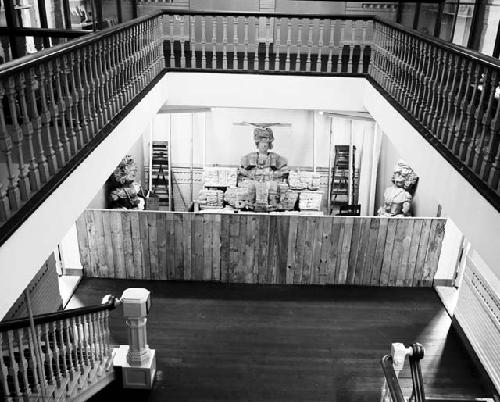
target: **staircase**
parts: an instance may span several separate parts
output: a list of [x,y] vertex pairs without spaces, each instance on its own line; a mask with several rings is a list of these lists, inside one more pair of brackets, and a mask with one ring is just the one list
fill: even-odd
[[0,322],[0,401],[36,400],[75,401],[85,401],[114,380],[113,359],[113,350],[110,346],[109,329],[109,311],[115,308],[115,303],[113,299],[105,304],[69,310],[22,319]]

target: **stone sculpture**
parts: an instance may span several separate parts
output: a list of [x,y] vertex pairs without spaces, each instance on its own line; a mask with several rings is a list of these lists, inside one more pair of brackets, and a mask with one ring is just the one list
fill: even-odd
[[418,179],[413,169],[407,164],[401,160],[396,165],[391,180],[393,184],[384,191],[384,204],[378,211],[378,215],[390,217],[411,216],[411,204],[414,192]]

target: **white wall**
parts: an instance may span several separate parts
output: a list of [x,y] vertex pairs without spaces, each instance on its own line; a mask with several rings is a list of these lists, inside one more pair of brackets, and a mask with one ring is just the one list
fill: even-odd
[[[496,276],[500,278],[500,213],[474,189],[472,185],[455,170],[370,84],[366,83],[364,105],[377,122],[384,133],[379,166],[380,187],[378,193],[383,192],[383,187],[390,185],[390,174],[397,159],[401,158],[411,165],[420,177],[414,200],[417,216],[436,216],[438,204],[442,205],[442,216],[450,217],[479,254],[494,272]],[[379,196],[378,203],[383,200]]]

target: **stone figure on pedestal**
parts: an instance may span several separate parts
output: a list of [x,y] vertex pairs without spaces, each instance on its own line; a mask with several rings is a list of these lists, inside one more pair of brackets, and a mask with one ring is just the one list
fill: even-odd
[[393,184],[384,191],[384,205],[378,209],[378,216],[396,217],[405,216],[411,216],[411,204],[415,188],[418,178],[412,168],[402,160],[400,160],[395,167],[395,169],[391,180]]

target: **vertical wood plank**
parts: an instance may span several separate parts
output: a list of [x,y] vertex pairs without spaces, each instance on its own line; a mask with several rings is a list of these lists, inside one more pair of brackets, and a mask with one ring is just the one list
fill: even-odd
[[254,245],[253,250],[254,254],[253,277],[253,282],[251,282],[255,284],[259,283],[259,240],[260,222],[261,220],[259,216],[255,216],[255,221],[254,226],[255,224],[254,239]]
[[193,271],[192,246],[192,231],[193,214],[188,213],[183,215],[183,238],[184,260],[184,280],[191,280],[193,276],[192,271]]
[[278,264],[276,272],[276,279],[275,283],[280,284],[285,284],[286,282],[287,271],[288,249],[288,242],[290,226],[290,216],[280,216],[278,222],[278,228],[277,235],[278,233],[277,250],[278,258],[277,260]]
[[389,280],[389,286],[396,286],[399,273],[399,271],[401,268],[401,263],[403,243],[407,226],[410,221],[405,218],[397,218],[396,229],[392,254],[390,267]]
[[94,210],[92,213],[94,218],[95,230],[95,236],[97,248],[97,260],[95,276],[104,278],[108,276],[108,271],[106,255],[106,248],[104,231],[102,215],[102,211]]
[[432,286],[435,274],[437,270],[438,266],[439,257],[441,249],[442,241],[444,236],[445,230],[445,220],[441,219],[433,219],[431,224],[431,228],[429,237],[428,248],[422,276],[422,286]]
[[358,250],[360,246],[360,241],[362,225],[362,218],[353,218],[353,225],[352,232],[351,241],[348,260],[348,268],[346,282],[348,284],[354,284],[355,280],[356,270],[356,262]]
[[365,259],[366,259],[369,240],[370,234],[370,228],[371,218],[367,217],[361,217],[361,223],[360,241],[357,253],[356,261],[355,266],[355,274],[354,283],[358,285],[362,285],[365,274]]
[[175,234],[173,214],[169,212],[165,214],[166,244],[167,245],[166,249],[167,271],[167,277],[170,281],[175,279]]
[[247,216],[242,214],[238,220],[240,228],[239,229],[239,239],[238,253],[239,253],[237,265],[235,267],[234,276],[234,280],[239,283],[245,283],[246,271],[246,256],[247,250],[246,246],[247,238]]
[[323,225],[321,245],[320,255],[319,270],[319,284],[327,284],[328,263],[328,259],[331,247],[331,236],[333,220],[333,217],[328,216],[323,219]]
[[293,284],[295,265],[297,233],[298,225],[298,216],[292,215],[290,218],[289,226],[288,243],[287,261],[286,282],[288,284]]
[[125,270],[126,272],[125,266],[124,247],[123,249],[124,241],[124,229],[122,226],[122,216],[125,212],[112,211],[110,214],[110,219],[111,235],[112,245],[114,252],[114,278],[126,278]]
[[204,236],[203,227],[203,214],[195,214],[192,227],[193,230],[192,235],[192,252],[194,255],[194,266],[192,274],[192,279],[199,281],[203,279],[203,234]]
[[275,214],[270,216],[270,221],[268,238],[267,265],[266,274],[266,278],[264,283],[269,284],[275,283],[276,278],[276,274],[278,263],[278,232],[278,218]]
[[110,211],[100,211],[102,218],[104,237],[105,254],[106,262],[105,264],[107,268],[106,277],[113,278],[114,276],[114,252],[112,238],[112,232],[110,218]]
[[212,279],[212,272],[213,240],[213,219],[211,214],[203,214],[203,255],[202,280],[208,280],[208,281]]
[[321,252],[323,237],[323,227],[325,219],[322,216],[317,218],[317,224],[314,229],[314,242],[313,246],[311,271],[310,284],[320,284],[320,274],[321,256]]
[[369,238],[366,250],[363,267],[363,272],[362,283],[365,285],[370,285],[374,267],[375,267],[375,257],[377,249],[377,238],[379,233],[380,223],[381,218],[375,217],[370,219],[369,228]]
[[425,220],[422,227],[419,244],[413,279],[412,285],[415,287],[421,286],[421,282],[424,269],[430,233],[431,226],[432,220]]
[[133,271],[128,279],[141,279],[142,275],[142,258],[142,245],[140,228],[139,215],[139,211],[130,211],[129,214],[130,214],[131,232],[132,237],[133,257]]
[[156,280],[160,279],[159,276],[159,263],[158,248],[157,225],[157,216],[160,214],[156,212],[147,212],[148,216],[148,239],[150,258],[150,278]]
[[327,271],[327,284],[334,284],[338,283],[339,264],[342,245],[343,240],[344,224],[344,218],[337,217],[333,217],[331,234],[330,239],[330,251],[328,256]]
[[420,238],[423,226],[424,220],[420,219],[416,219],[414,222],[412,235],[409,248],[408,264],[403,285],[403,286],[407,287],[411,287],[413,284],[413,280],[417,259],[417,254],[418,254]]
[[391,267],[391,262],[392,254],[396,233],[397,222],[398,218],[389,218],[387,226],[387,235],[385,239],[384,247],[383,262],[380,277],[380,286],[388,286]]
[[235,214],[229,216],[230,220],[229,229],[229,259],[228,276],[228,280],[231,284],[235,282],[235,273],[237,273],[238,266],[240,253],[239,254],[240,240],[239,238],[240,234],[240,216]]
[[300,284],[302,279],[303,264],[304,260],[304,256],[306,233],[307,217],[303,216],[298,216],[298,227],[295,256],[294,275],[293,284]]
[[370,285],[381,285],[381,280],[385,249],[385,243],[387,235],[388,226],[389,218],[380,218],[379,225],[379,229],[377,235],[377,239],[374,259],[371,272]]
[[87,225],[86,221],[85,216],[88,212],[84,210],[76,222],[77,236],[77,240],[79,249],[80,257],[80,262],[83,268],[84,276],[91,276],[87,274],[91,270],[90,263],[90,255],[89,238],[87,229]]
[[405,282],[408,269],[409,261],[410,247],[415,220],[416,219],[410,218],[405,219],[406,226],[403,240],[401,246],[402,247],[401,254],[401,259],[396,279],[396,286],[400,287],[405,286]]
[[253,272],[255,255],[254,251],[255,235],[255,223],[256,217],[253,215],[246,215],[246,241],[245,246],[246,250],[245,257],[245,269],[244,282],[249,284],[254,283],[254,277]]
[[132,239],[131,225],[130,216],[130,212],[126,211],[120,213],[121,221],[123,243],[124,263],[124,271],[120,277],[124,279],[133,277],[134,267],[134,261]]
[[167,244],[166,221],[166,214],[162,213],[157,215],[156,226],[157,236],[158,258],[158,273],[159,279],[164,280],[168,280],[167,263]]
[[149,248],[149,241],[148,218],[148,212],[144,211],[138,212],[139,220],[141,245],[142,255],[142,263],[138,270],[136,269],[136,279],[151,279],[150,253]]
[[174,261],[174,278],[177,280],[184,280],[184,251],[183,247],[184,243],[183,238],[183,214],[179,213],[173,213],[174,239],[175,244]]
[[221,249],[220,251],[221,245],[221,216],[222,215],[218,214],[214,216],[212,238],[213,249],[212,252],[212,280],[216,281],[220,281],[221,261]]
[[304,253],[302,273],[300,284],[309,284],[311,277],[311,271],[313,252],[314,239],[315,235],[315,230],[317,223],[317,218],[313,217],[307,217],[306,220],[305,232]]
[[344,223],[344,227],[341,251],[340,258],[340,262],[338,276],[338,280],[337,284],[345,284],[347,279],[348,272],[349,266],[349,257],[352,240],[354,220],[354,218],[350,217],[346,217]]
[[229,280],[230,251],[230,229],[231,223],[229,214],[223,214],[221,217],[221,262],[220,266],[221,272],[221,282],[228,282]]
[[259,263],[259,268],[258,283],[261,284],[267,283],[266,282],[268,267],[269,240],[270,220],[270,215],[259,215],[259,252],[258,257]]

